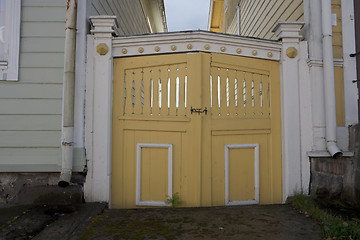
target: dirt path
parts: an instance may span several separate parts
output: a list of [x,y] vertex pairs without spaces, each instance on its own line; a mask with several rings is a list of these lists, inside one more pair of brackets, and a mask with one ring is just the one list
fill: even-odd
[[315,221],[297,212],[287,205],[254,205],[252,206],[220,207],[212,208],[185,208],[139,209],[107,210],[102,214],[97,216],[87,228],[80,239],[207,239],[223,239],[250,240],[255,239],[278,240],[314,240],[322,238],[322,232]]

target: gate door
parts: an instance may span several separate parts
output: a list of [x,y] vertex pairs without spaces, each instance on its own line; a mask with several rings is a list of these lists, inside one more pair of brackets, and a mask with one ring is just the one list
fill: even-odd
[[278,62],[274,61],[212,53],[198,53],[193,53],[120,58],[114,59],[113,149],[112,168],[112,208],[129,208],[143,206],[166,206],[165,199],[174,193],[178,194],[183,202],[182,206],[219,206],[224,205],[281,203],[281,152],[279,70]]

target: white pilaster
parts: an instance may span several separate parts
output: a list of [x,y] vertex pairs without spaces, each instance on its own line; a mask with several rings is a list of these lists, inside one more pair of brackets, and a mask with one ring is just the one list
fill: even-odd
[[358,123],[358,111],[357,100],[358,96],[357,84],[351,81],[357,79],[356,70],[356,57],[350,57],[350,54],[356,52],[355,41],[354,10],[354,6],[353,1],[343,0],[341,1],[342,19],[342,31],[343,49],[344,71],[344,92],[347,94],[344,94],[345,106],[345,127]]
[[90,17],[90,21],[93,27],[92,33],[93,39],[89,41],[88,49],[88,62],[92,63],[87,70],[87,84],[90,84],[85,88],[90,92],[86,94],[86,120],[90,125],[86,127],[86,147],[90,152],[88,160],[88,174],[86,178],[86,182],[84,188],[86,201],[101,201],[110,202],[111,174],[111,163],[112,109],[112,75],[113,71],[112,44],[113,35],[116,33],[117,24],[115,16],[97,16],[95,17]]
[[304,24],[300,22],[280,22],[273,30],[280,41],[282,39],[282,50],[280,63],[281,89],[282,146],[283,192],[283,200],[285,201],[287,197],[302,190],[301,168],[302,170],[301,157],[300,122],[300,104],[299,85],[300,73],[299,68],[300,50],[300,40],[302,37],[299,33]]

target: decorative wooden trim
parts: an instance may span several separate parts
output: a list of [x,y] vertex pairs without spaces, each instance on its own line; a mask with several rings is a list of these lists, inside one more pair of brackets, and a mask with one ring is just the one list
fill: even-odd
[[[234,205],[241,205],[258,204],[259,202],[259,144],[228,144],[226,145],[225,146],[225,205],[229,206]],[[231,201],[230,203],[229,196],[229,149],[239,149],[242,148],[254,148],[254,160],[255,174],[254,172],[255,178],[255,200],[241,201]]]
[[164,202],[158,201],[141,201],[141,194],[140,196],[141,190],[141,148],[145,147],[148,148],[167,148],[168,150],[168,195],[172,197],[172,175],[173,153],[173,148],[172,144],[164,144],[142,143],[137,143],[136,168],[136,205],[139,206],[171,206]]
[[21,8],[21,0],[6,0],[6,11],[10,14],[6,14],[7,21],[6,27],[9,33],[6,43],[6,47],[8,52],[8,57],[6,61],[2,62],[0,70],[0,80],[14,81],[18,81],[19,60],[20,38]]
[[[264,59],[280,60],[281,43],[276,41],[251,38],[234,35],[218,34],[218,33],[199,31],[191,31],[187,32],[164,33],[154,34],[137,35],[129,36],[118,36],[113,39],[113,57],[124,57],[163,54],[169,53],[204,52],[210,52]],[[144,50],[141,54],[138,50],[141,46]]]

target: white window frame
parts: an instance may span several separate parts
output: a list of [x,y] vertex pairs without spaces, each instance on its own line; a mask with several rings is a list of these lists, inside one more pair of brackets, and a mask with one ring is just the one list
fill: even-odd
[[6,16],[5,25],[6,29],[5,50],[5,56],[8,58],[4,61],[0,61],[0,80],[11,81],[18,81],[19,59],[20,37],[21,12],[21,0],[6,0]]

